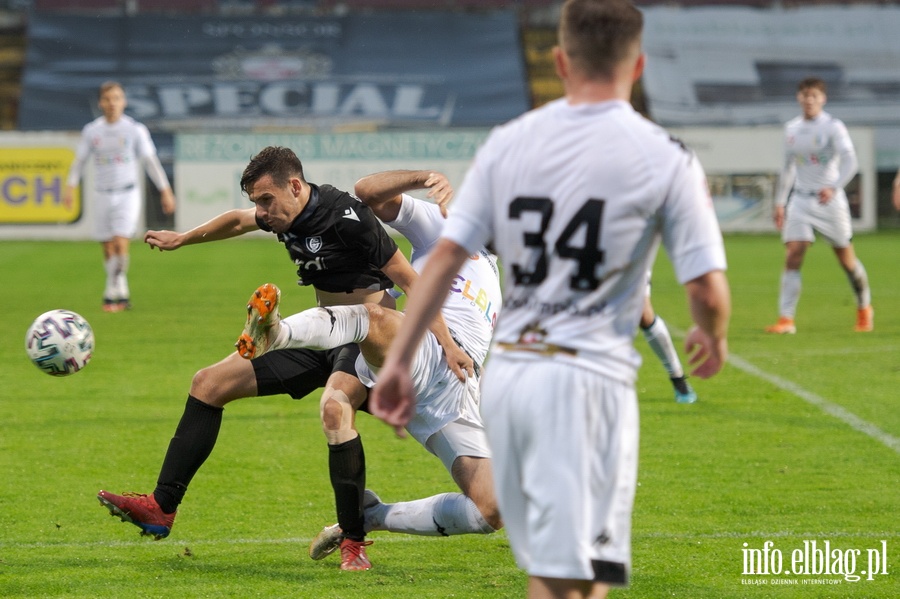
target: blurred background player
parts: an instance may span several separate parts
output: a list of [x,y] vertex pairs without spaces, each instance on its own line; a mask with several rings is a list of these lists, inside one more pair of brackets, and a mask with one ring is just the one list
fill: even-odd
[[67,209],[71,207],[74,193],[89,157],[94,161],[94,187],[92,195],[93,235],[102,244],[106,282],[103,298],[103,310],[109,312],[117,312],[131,307],[127,275],[129,264],[129,243],[136,232],[142,203],[139,176],[141,163],[158,189],[163,213],[169,215],[175,212],[175,198],[165,172],[158,159],[156,148],[146,127],[124,113],[127,103],[125,92],[119,83],[110,81],[102,84],[99,91],[99,107],[103,115],[84,126],[74,160],[68,176],[63,202]]
[[857,306],[856,332],[873,331],[873,311],[869,284],[865,268],[856,256],[852,242],[851,213],[844,188],[858,171],[856,152],[844,123],[823,110],[827,100],[825,81],[817,78],[806,78],[798,84],[797,100],[803,113],[785,124],[785,160],[775,201],[774,220],[782,235],[786,256],[780,287],[778,321],[765,329],[768,333],[791,334],[796,332],[795,315],[801,292],[801,269],[805,255],[817,232],[829,242],[855,293]]
[[569,0],[563,5],[554,60],[566,95],[493,130],[476,154],[441,235],[406,306],[406,313],[369,400],[370,411],[400,432],[416,411],[416,395],[410,371],[418,343],[445,296],[456,272],[473,251],[490,242],[504,265],[504,303],[482,385],[482,414],[493,454],[495,486],[509,541],[518,565],[529,573],[529,598],[606,598],[610,586],[627,584],[631,562],[631,520],[637,476],[638,414],[635,381],[640,360],[633,343],[646,297],[647,274],[662,240],[679,282],[685,286],[694,326],[687,336],[694,376],[710,377],[725,365],[730,304],[724,246],[702,168],[696,156],[659,127],[640,116],[629,103],[632,87],[644,68],[641,48],[642,14],[628,0]]
[[665,321],[655,312],[650,300],[650,285],[648,284],[647,293],[639,325],[641,332],[654,353],[659,359],[668,374],[674,389],[676,403],[693,403],[697,401],[698,396],[688,381]]

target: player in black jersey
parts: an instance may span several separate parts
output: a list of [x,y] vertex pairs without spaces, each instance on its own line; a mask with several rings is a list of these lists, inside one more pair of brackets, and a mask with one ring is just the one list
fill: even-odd
[[[236,352],[194,374],[183,415],[171,441],[153,494],[116,495],[102,490],[97,497],[113,514],[140,527],[143,534],[163,538],[170,533],[176,511],[190,482],[215,445],[224,406],[231,401],[247,397],[288,394],[297,400],[324,386],[320,407],[329,448],[329,469],[335,493],[338,520],[346,537],[355,542],[342,563],[342,569],[358,570],[372,567],[365,554],[362,502],[365,485],[365,463],[362,445],[354,424],[354,414],[367,398],[366,388],[357,379],[354,364],[360,349],[353,344],[325,352],[302,349],[273,351],[254,361],[243,360]],[[319,306],[372,302],[394,308],[394,299],[386,292],[395,284],[407,294],[417,274],[367,206],[353,196],[328,185],[315,186],[305,180],[300,159],[288,148],[266,147],[250,161],[239,183],[255,207],[228,211],[187,232],[148,231],[144,239],[151,247],[166,251],[193,244],[226,239],[259,229],[275,233],[297,266],[301,284],[313,286]],[[432,327],[447,357],[448,365],[461,379],[474,373],[472,359],[454,342],[442,318]]]

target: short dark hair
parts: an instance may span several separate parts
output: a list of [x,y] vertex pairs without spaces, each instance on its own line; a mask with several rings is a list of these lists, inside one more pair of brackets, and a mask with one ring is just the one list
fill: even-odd
[[296,177],[305,182],[301,161],[291,149],[277,146],[268,146],[255,155],[244,170],[240,182],[240,187],[243,192],[249,195],[249,189],[261,178],[266,175],[270,175],[275,186],[286,186],[291,178]]
[[800,81],[797,90],[800,92],[810,89],[818,89],[823,93],[827,94],[827,84],[823,79],[816,77],[807,77]]
[[610,78],[616,65],[626,58],[632,50],[634,42],[639,44],[643,27],[643,14],[628,0],[567,0],[562,8],[558,32],[560,46],[577,68],[590,77]]

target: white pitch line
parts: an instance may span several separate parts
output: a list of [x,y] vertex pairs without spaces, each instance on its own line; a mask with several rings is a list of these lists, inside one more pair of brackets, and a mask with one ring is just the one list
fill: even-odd
[[842,407],[827,400],[816,394],[809,391],[790,381],[773,374],[766,372],[739,356],[730,353],[728,362],[743,371],[766,381],[785,391],[790,392],[808,403],[817,407],[826,413],[831,415],[858,431],[882,443],[900,454],[900,439],[882,430],[875,425],[860,418]]
[[[0,541],[0,549],[8,548],[23,549],[68,548],[82,548],[86,547],[105,548],[138,547],[166,547],[177,550],[183,547],[192,546],[250,545],[280,545],[285,544],[298,545],[305,548],[312,540],[312,538],[278,538],[256,539],[251,538],[231,539],[170,539],[156,541],[149,539],[139,539],[131,541],[98,541],[76,542],[26,542]],[[391,543],[403,541],[402,536],[380,535],[377,539],[379,543]]]
[[[808,349],[793,349],[790,355],[797,356],[811,357],[822,356],[857,356],[867,354],[877,354],[893,352],[895,353],[900,350],[900,346],[884,345],[879,345],[867,348],[857,347],[812,348]],[[749,357],[764,357],[765,354],[753,352]]]

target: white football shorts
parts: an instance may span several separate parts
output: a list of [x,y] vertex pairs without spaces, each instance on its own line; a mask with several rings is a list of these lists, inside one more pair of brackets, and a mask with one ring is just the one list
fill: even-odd
[[517,564],[531,576],[595,581],[618,587],[627,584],[631,563],[631,518],[636,487],[639,425],[637,398],[633,385],[616,381],[567,362],[525,352],[494,353],[482,384],[482,411],[494,462],[493,469],[500,510]]
[[109,241],[114,237],[133,238],[136,232],[139,221],[139,214],[141,207],[140,187],[136,185],[128,189],[119,191],[95,191],[93,209],[93,229],[94,239],[98,241]]
[[[406,427],[407,432],[429,451],[441,459],[448,471],[457,457],[464,456],[490,458],[491,454],[488,444],[480,411],[480,399],[479,378],[469,377],[464,385],[447,366],[441,346],[431,332],[427,332],[417,350],[413,365],[412,377],[415,388],[421,390],[417,397],[416,414]],[[371,389],[376,378],[375,369],[368,364],[360,353],[357,359],[356,370],[361,382]]]
[[852,236],[851,217],[847,198],[844,190],[836,190],[833,198],[827,203],[821,204],[815,194],[793,191],[786,207],[784,224],[782,230],[782,240],[785,244],[790,241],[799,241],[814,242],[816,231],[829,242],[832,247],[841,248],[850,246]]
[[488,443],[484,426],[464,419],[460,419],[449,423],[428,438],[425,447],[441,460],[448,472],[452,472],[452,466],[456,459],[463,456],[479,458],[492,458]]

